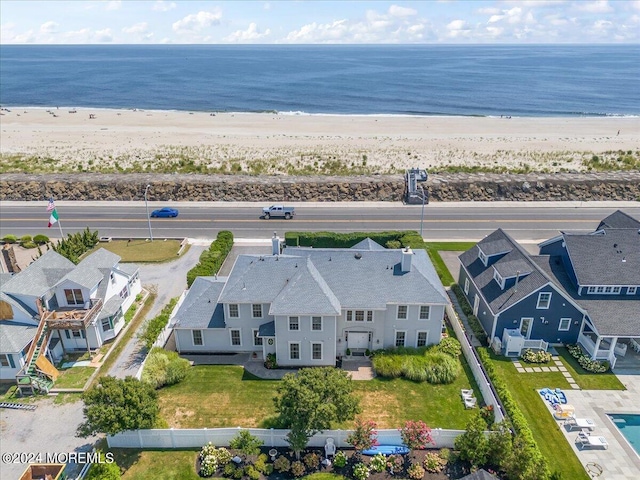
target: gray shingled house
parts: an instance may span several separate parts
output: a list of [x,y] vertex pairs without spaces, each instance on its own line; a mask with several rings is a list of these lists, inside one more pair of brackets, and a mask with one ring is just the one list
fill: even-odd
[[547,348],[548,343],[557,344],[580,343],[594,359],[606,359],[615,367],[616,357],[624,355],[628,346],[640,350],[640,232],[640,222],[624,213],[618,211],[603,220],[594,232],[582,233],[564,233],[540,244],[540,255],[531,255],[501,229],[495,231],[459,257],[461,264],[459,282],[491,342],[500,346],[506,355],[518,355],[523,348]]
[[285,248],[281,255],[277,237],[271,255],[239,255],[228,277],[199,277],[192,285],[171,321],[178,351],[185,353],[255,352],[265,359],[268,353],[275,353],[278,364],[284,366],[311,366],[334,365],[337,357],[348,354],[361,355],[371,350],[396,346],[424,346],[438,343],[441,338],[445,306],[450,301],[425,251],[414,252],[409,249],[387,249],[368,239],[348,249]]

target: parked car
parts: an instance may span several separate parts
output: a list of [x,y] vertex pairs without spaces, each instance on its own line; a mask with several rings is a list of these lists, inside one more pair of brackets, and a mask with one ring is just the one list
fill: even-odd
[[291,219],[295,214],[294,207],[286,207],[279,205],[274,205],[267,207],[262,208],[263,217],[266,219],[275,218],[280,218]]
[[166,207],[161,209],[155,210],[149,215],[153,218],[162,218],[177,217],[179,213],[177,209]]

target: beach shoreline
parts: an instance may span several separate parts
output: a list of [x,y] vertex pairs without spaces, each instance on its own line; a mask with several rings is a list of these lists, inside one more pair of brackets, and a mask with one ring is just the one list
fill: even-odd
[[20,170],[47,173],[70,171],[108,172],[115,171],[168,172],[173,171],[203,173],[303,174],[364,173],[396,173],[406,168],[419,167],[437,171],[453,171],[457,168],[464,169],[553,172],[590,170],[587,160],[616,158],[621,152],[637,158],[640,154],[640,117],[519,117],[348,115],[277,113],[233,113],[154,110],[53,107],[3,107],[0,118],[0,152],[3,158],[3,172]]

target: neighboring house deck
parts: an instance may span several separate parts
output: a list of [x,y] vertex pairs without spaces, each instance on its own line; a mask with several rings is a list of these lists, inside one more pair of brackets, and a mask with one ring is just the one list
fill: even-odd
[[500,344],[505,354],[519,354],[519,349],[510,349],[508,345],[535,346],[535,341],[556,344],[580,343],[594,359],[606,359],[615,367],[616,355],[624,355],[629,346],[640,349],[640,222],[622,212],[618,211],[603,220],[594,232],[582,233],[564,233],[540,244],[540,255],[530,255],[500,228],[461,255],[460,283],[476,315],[493,343]]
[[54,364],[68,351],[97,349],[106,341],[116,336],[124,326],[124,313],[132,304],[136,295],[141,291],[138,267],[134,265],[120,265],[120,257],[104,249],[100,249],[84,258],[77,266],[51,249],[21,272],[12,276],[3,276],[0,297],[0,329],[3,340],[0,344],[0,380],[11,380],[17,378],[26,390],[36,382],[35,389],[46,390],[50,387],[51,376],[42,371],[52,372],[47,363]]
[[200,277],[194,282],[171,321],[178,351],[184,353],[257,352],[264,358],[269,354],[276,354],[278,364],[284,366],[309,366],[334,365],[337,356],[364,354],[369,350],[399,346],[425,346],[440,342],[447,295],[425,251],[389,250],[368,239],[349,249],[286,248],[280,255],[279,239],[275,238],[272,255],[239,255],[227,278]]

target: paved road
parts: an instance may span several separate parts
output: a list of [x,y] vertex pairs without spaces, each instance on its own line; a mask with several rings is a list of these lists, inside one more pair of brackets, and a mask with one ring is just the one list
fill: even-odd
[[[199,245],[191,245],[188,252],[175,261],[161,264],[148,264],[140,266],[140,278],[145,288],[151,289],[158,294],[152,307],[146,316],[145,320],[155,317],[168,302],[171,298],[180,296],[187,286],[186,281],[186,272],[196,264],[201,253],[207,247]],[[135,333],[131,338],[110,370],[107,374],[121,378],[136,374],[146,356],[146,350],[138,340]]]
[[[153,234],[157,237],[177,237],[214,238],[219,230],[229,229],[239,238],[269,238],[275,230],[281,235],[288,230],[377,231],[399,229],[420,230],[422,207],[390,202],[292,203],[296,208],[296,218],[292,220],[261,220],[259,216],[263,203],[174,202],[170,204],[180,209],[180,217],[169,219],[151,219]],[[504,228],[518,240],[537,240],[549,238],[560,231],[592,230],[603,217],[620,208],[640,218],[640,202],[456,202],[425,205],[423,229],[425,238],[433,240],[478,240],[499,227]],[[98,229],[101,235],[116,237],[140,237],[149,236],[144,202],[65,202],[57,203],[63,231],[67,233],[87,228]],[[58,229],[45,227],[47,221],[46,202],[3,202],[1,208],[0,237],[10,233],[18,235],[46,233],[53,237],[59,235]],[[152,209],[169,204],[152,202],[148,208]]]

